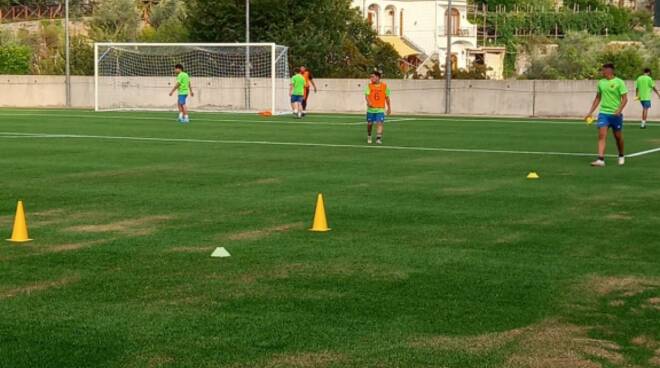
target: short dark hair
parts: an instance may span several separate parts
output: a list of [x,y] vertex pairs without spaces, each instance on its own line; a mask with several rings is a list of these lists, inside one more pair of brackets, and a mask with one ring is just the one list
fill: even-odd
[[614,64],[612,63],[606,63],[604,64],[603,64],[602,68],[607,69],[609,69],[614,70],[615,68]]
[[184,70],[184,68],[182,64],[176,64],[175,67],[175,69]]
[[382,76],[382,73],[380,71],[376,70],[374,70],[371,74],[378,77],[379,78],[383,77]]
[[644,71],[645,74],[651,74],[651,72],[652,72],[650,68],[645,68]]

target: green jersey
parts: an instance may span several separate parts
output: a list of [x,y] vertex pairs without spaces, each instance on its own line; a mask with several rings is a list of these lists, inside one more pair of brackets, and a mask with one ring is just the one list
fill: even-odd
[[179,95],[185,95],[185,96],[189,95],[190,91],[190,79],[189,75],[185,72],[181,72],[177,75],[176,80],[179,85],[178,92]]
[[636,80],[635,87],[638,92],[638,96],[640,101],[651,101],[652,93],[653,89],[655,86],[655,82],[650,76],[646,75],[642,75]]
[[301,74],[296,74],[292,77],[291,82],[292,87],[293,85],[292,95],[295,96],[304,96],[305,92],[305,87],[306,81],[303,75]]
[[610,80],[606,79],[600,80],[598,84],[598,93],[601,97],[600,112],[606,114],[612,114],[616,112],[621,105],[621,97],[629,92],[623,80],[616,77]]

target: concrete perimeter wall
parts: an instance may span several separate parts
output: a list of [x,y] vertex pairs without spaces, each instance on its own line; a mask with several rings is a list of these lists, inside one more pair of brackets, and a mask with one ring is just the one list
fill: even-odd
[[[477,81],[455,80],[452,84],[452,96],[451,113],[459,115],[510,116],[529,117],[582,117],[588,110],[595,94],[596,81]],[[11,91],[0,100],[0,107],[65,107],[65,91],[64,76],[0,76],[0,83],[5,91]],[[387,80],[392,92],[393,111],[398,114],[441,114],[445,112],[444,81],[420,80]],[[363,91],[367,81],[350,79],[316,79],[319,92],[310,97],[310,112],[364,113],[365,108]],[[166,95],[171,81],[157,78],[158,88],[132,89],[128,95],[133,102],[142,101],[147,107],[157,100],[159,105],[171,103],[174,110],[174,101]],[[94,108],[94,83],[92,77],[72,77],[72,103],[75,108]],[[634,82],[627,82],[630,93],[630,102],[624,114],[631,119],[638,119],[641,115],[640,103],[634,100]],[[651,110],[651,119],[660,120],[660,107]],[[207,94],[202,90],[199,97],[208,99],[215,94],[210,88]],[[283,86],[278,86],[278,90],[285,94]],[[191,108],[198,104],[192,99]],[[208,83],[196,83],[201,87]],[[265,98],[260,96],[256,100]]]

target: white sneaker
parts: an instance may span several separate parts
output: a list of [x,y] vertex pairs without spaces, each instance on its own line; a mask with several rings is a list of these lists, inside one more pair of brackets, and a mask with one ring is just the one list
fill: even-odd
[[641,129],[646,129],[646,122],[642,122],[640,126]]
[[298,119],[302,119],[303,115],[303,114],[300,110],[297,115]]
[[625,163],[625,158],[626,157],[622,156],[618,158],[618,165],[623,166]]
[[367,142],[368,144],[372,144],[372,137],[368,137]]
[[594,167],[604,167],[606,166],[605,161],[599,159],[591,163],[591,166]]
[[382,145],[382,140],[381,139],[377,139],[376,142],[376,144],[381,145]]

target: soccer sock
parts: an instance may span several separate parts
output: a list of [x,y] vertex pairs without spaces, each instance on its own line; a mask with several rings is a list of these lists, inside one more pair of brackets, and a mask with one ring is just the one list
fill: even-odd
[[179,115],[179,119],[183,118],[184,114],[183,116],[183,113],[180,112]]
[[598,160],[603,161],[605,160],[605,157],[604,156],[600,156],[599,155]]

